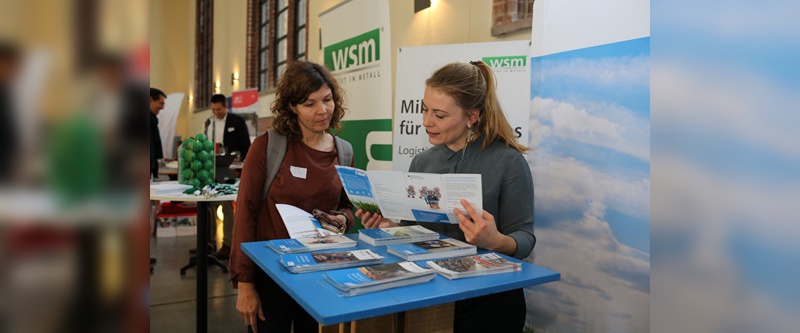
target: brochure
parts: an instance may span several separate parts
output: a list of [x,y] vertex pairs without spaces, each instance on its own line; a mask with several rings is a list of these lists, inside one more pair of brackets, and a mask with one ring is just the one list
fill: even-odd
[[185,191],[193,187],[189,185],[180,184],[176,182],[162,182],[160,183],[154,183],[150,184],[150,195],[181,195]]
[[350,200],[356,207],[374,213],[378,213],[387,218],[423,222],[458,223],[458,219],[453,212],[454,207],[466,214],[459,200],[466,199],[480,214],[482,210],[482,186],[480,174],[443,174],[417,173],[382,170],[374,170],[366,171],[352,167],[336,166],[337,173]]
[[321,222],[311,214],[297,207],[286,204],[275,204],[276,207],[285,225],[290,238],[297,239],[297,238],[316,237],[335,235],[341,234],[341,232],[333,231],[325,228]]
[[362,266],[378,264],[385,258],[369,250],[352,250],[354,251],[332,252],[322,252],[291,254],[285,254],[280,256],[280,263],[292,273],[300,273]]
[[476,276],[509,272],[518,271],[522,269],[522,265],[505,259],[496,253],[485,253],[485,254],[452,258],[429,261],[425,262],[427,266],[435,270],[448,279],[455,279]]
[[373,246],[381,246],[390,244],[407,243],[430,240],[434,240],[439,238],[439,234],[435,232],[418,225],[411,226],[406,226],[386,228],[363,229],[359,230],[359,239]]
[[342,235],[332,235],[334,236],[310,237],[306,237],[294,239],[282,239],[270,240],[266,242],[266,246],[279,253],[293,253],[308,252],[322,250],[346,248],[351,248],[357,246],[357,241],[354,240]]
[[412,262],[398,262],[384,265],[346,269],[328,272],[324,276],[326,281],[342,292],[346,296],[350,296],[408,285],[426,282],[434,278],[436,274],[434,270],[421,268],[421,267]]
[[451,238],[441,239],[403,244],[392,244],[387,246],[388,253],[408,261],[427,260],[461,256],[477,254],[477,247],[473,245]]

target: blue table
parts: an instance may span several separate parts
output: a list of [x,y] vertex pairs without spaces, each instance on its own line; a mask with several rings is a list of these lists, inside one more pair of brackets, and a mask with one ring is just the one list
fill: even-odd
[[[439,275],[429,282],[410,286],[401,287],[350,297],[343,297],[335,291],[335,288],[323,281],[324,271],[296,274],[289,272],[279,262],[279,254],[266,247],[266,242],[251,242],[241,244],[242,250],[273,279],[316,320],[322,325],[330,325],[426,307],[559,280],[560,273],[529,263],[505,256],[507,259],[523,263],[522,271],[453,280],[449,280]],[[387,253],[386,246],[375,247],[359,240],[356,249],[369,249],[385,257],[383,264],[402,261],[401,259]],[[358,239],[358,234],[347,234],[349,238]],[[417,261],[418,266],[425,267],[425,261]],[[479,253],[487,252],[479,249]]]

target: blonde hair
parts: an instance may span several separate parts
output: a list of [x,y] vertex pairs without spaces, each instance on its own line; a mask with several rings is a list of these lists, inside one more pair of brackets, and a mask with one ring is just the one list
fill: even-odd
[[452,97],[460,107],[464,110],[465,116],[469,117],[469,111],[475,109],[479,111],[478,121],[470,128],[480,134],[484,134],[484,141],[482,145],[482,149],[498,140],[523,153],[530,149],[518,143],[513,131],[504,114],[497,98],[495,80],[491,68],[481,61],[469,62],[471,63],[451,63],[436,70],[431,77],[426,80],[426,86],[439,90]]

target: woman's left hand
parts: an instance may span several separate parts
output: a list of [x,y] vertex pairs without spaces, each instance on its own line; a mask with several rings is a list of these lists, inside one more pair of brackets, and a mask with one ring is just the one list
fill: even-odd
[[464,233],[467,242],[482,248],[496,251],[502,244],[504,237],[508,237],[499,232],[496,225],[494,217],[489,213],[484,210],[482,214],[478,214],[475,210],[466,200],[462,199],[460,202],[470,216],[466,216],[457,209],[453,210],[459,220],[459,227]]

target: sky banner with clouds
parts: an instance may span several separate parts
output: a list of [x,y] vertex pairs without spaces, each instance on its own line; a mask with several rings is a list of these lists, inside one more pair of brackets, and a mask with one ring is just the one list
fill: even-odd
[[593,331],[640,332],[649,330],[650,274],[650,49],[650,37],[636,39],[531,58],[530,165],[534,176],[536,233],[538,241],[533,256],[534,263],[561,271],[562,282],[527,289],[529,326],[536,331],[579,332]]

